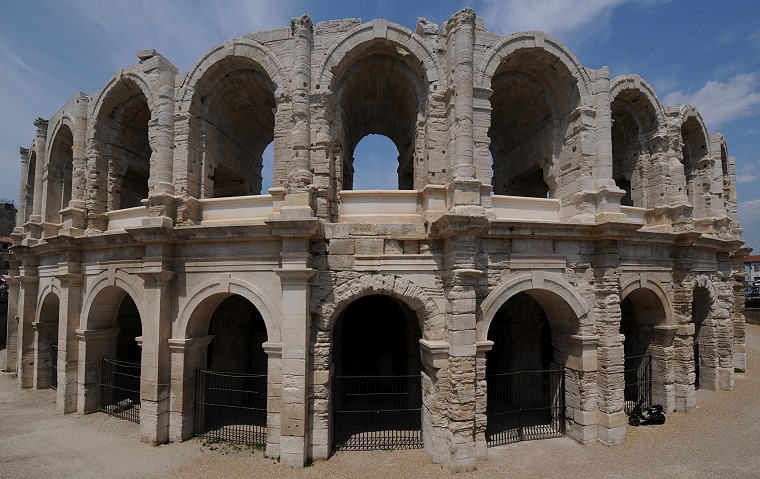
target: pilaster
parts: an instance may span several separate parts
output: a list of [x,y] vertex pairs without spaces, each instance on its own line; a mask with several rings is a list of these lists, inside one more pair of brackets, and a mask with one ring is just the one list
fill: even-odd
[[144,281],[144,289],[142,327],[143,336],[141,361],[140,410],[140,440],[153,445],[165,443],[169,438],[169,403],[171,382],[170,355],[167,342],[171,335],[173,285],[176,274],[165,269],[163,245],[155,245],[162,253],[161,257],[154,256],[153,268],[147,260],[143,271],[140,275]]
[[172,338],[167,341],[170,357],[171,371],[170,382],[169,421],[169,441],[183,441],[192,438],[194,434],[195,418],[195,397],[197,385],[196,370],[206,368],[207,349],[214,336],[208,335],[196,338],[178,339]]
[[78,362],[78,381],[77,413],[86,414],[98,411],[100,407],[100,362],[103,357],[111,355],[115,352],[119,328],[85,330],[79,329],[74,331],[79,341],[78,350],[79,355]]
[[17,331],[18,345],[16,371],[18,375],[18,384],[20,388],[30,388],[34,386],[35,333],[33,325],[37,318],[37,301],[39,280],[36,267],[31,265],[32,259],[28,258],[20,270],[17,280],[20,284],[18,307],[18,327]]
[[295,207],[289,211],[285,205],[290,197],[295,196],[291,194],[286,196],[284,203],[280,210],[284,217],[266,220],[274,235],[282,238],[281,267],[275,270],[279,277],[282,290],[283,314],[281,328],[281,375],[280,457],[283,464],[293,467],[302,467],[306,465],[309,446],[307,430],[309,405],[307,395],[309,387],[309,375],[310,301],[311,279],[316,271],[309,267],[311,238],[320,231],[321,222],[314,217],[299,216],[307,211],[301,207]]
[[77,372],[78,348],[79,342],[76,334],[76,330],[80,323],[83,276],[80,272],[80,265],[81,257],[78,252],[68,251],[66,263],[59,263],[59,273],[57,277],[60,282],[60,290],[61,294],[59,306],[58,356],[57,363],[58,376],[57,381],[57,409],[59,413],[69,413],[77,411]]

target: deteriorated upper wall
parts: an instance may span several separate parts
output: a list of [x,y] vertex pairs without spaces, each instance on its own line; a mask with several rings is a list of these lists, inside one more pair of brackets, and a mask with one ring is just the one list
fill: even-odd
[[[431,186],[470,182],[468,200],[448,194],[446,208],[472,203],[490,208],[490,194],[559,199],[561,221],[592,223],[621,220],[621,207],[645,208],[649,222],[671,232],[698,231],[726,239],[738,239],[735,168],[722,136],[710,134],[694,106],[663,106],[650,85],[636,74],[609,79],[609,70],[585,68],[567,48],[542,32],[520,32],[502,37],[486,30],[481,19],[465,8],[440,27],[420,18],[414,31],[381,19],[362,24],[357,18],[312,24],[308,17],[294,18],[290,27],[249,34],[214,47],[185,74],[154,50],[139,51],[139,63],[118,72],[99,93],[77,96],[39,130],[29,150],[23,150],[18,234],[25,229],[34,237],[50,236],[57,228],[73,228],[93,233],[106,230],[110,211],[145,206],[159,224],[191,225],[200,222],[197,200],[265,194],[261,185],[271,180],[276,195],[308,194],[312,214],[326,221],[339,221],[340,192],[353,189],[355,146],[368,134],[386,135],[397,147],[397,189],[422,191]],[[274,169],[264,168],[264,151],[272,143]]]

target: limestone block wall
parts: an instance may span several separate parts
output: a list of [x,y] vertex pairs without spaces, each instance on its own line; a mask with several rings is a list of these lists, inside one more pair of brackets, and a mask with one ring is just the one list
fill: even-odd
[[[695,107],[662,104],[649,84],[636,74],[610,78],[609,69],[584,67],[567,47],[542,32],[518,32],[502,37],[486,30],[481,18],[466,8],[440,26],[420,18],[414,30],[382,20],[343,19],[313,25],[308,16],[295,18],[289,27],[244,35],[211,48],[188,72],[180,72],[156,50],[140,50],[137,63],[116,73],[98,93],[77,95],[50,119],[36,119],[37,135],[20,153],[22,165],[8,321],[8,368],[18,371],[20,387],[45,388],[51,383],[51,345],[58,342],[58,409],[90,413],[99,409],[99,359],[118,350],[120,307],[126,297],[135,303],[141,331],[141,440],[152,444],[189,439],[194,434],[195,370],[207,367],[210,343],[235,339],[235,329],[217,334],[208,328],[224,300],[238,301],[241,317],[261,317],[266,333],[258,332],[255,357],[267,374],[267,453],[292,467],[330,456],[334,447],[334,377],[340,370],[342,317],[368,297],[390,298],[405,318],[407,369],[420,372],[422,443],[434,461],[456,470],[472,470],[489,447],[489,374],[496,369],[556,366],[564,368],[564,431],[580,442],[620,443],[625,437],[625,362],[634,352],[652,355],[653,399],[672,412],[696,408],[696,387],[731,389],[736,368],[744,369],[744,319],[737,276],[744,255],[736,213],[735,165],[722,136],[708,132]],[[355,146],[369,133],[387,136],[397,147],[396,192],[354,192]],[[273,143],[274,172],[263,179],[262,152]],[[211,360],[234,370],[243,363],[219,350]],[[494,356],[510,338],[518,344],[507,355]],[[274,186],[261,192],[265,178]]]

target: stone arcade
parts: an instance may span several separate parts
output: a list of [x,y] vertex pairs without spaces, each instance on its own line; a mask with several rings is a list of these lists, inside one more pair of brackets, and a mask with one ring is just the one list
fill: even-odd
[[[22,174],[9,310],[8,369],[17,371],[20,388],[57,387],[57,408],[62,413],[97,411],[100,407],[101,357],[132,357],[140,363],[140,436],[151,445],[188,439],[195,434],[196,369],[207,368],[266,374],[265,423],[267,453],[294,467],[328,457],[337,445],[338,376],[359,373],[414,376],[420,392],[405,399],[415,405],[421,443],[434,461],[456,470],[472,469],[491,444],[496,373],[560,368],[562,375],[559,431],[581,442],[620,443],[625,439],[628,390],[624,366],[627,356],[651,356],[652,398],[674,412],[696,408],[695,388],[732,389],[735,369],[745,369],[741,273],[744,255],[736,213],[735,164],[721,135],[708,132],[696,108],[663,104],[645,80],[633,74],[610,79],[608,68],[585,68],[562,44],[540,32],[490,34],[473,11],[465,8],[440,27],[420,18],[414,31],[387,21],[346,19],[313,25],[308,16],[294,19],[289,27],[249,34],[214,47],[184,74],[153,49],[138,52],[139,62],[117,73],[98,93],[77,95],[49,120],[38,119],[31,147],[21,149]],[[353,190],[354,148],[368,134],[386,135],[398,148],[398,191]],[[262,192],[262,154],[271,142],[274,152],[273,188]]]

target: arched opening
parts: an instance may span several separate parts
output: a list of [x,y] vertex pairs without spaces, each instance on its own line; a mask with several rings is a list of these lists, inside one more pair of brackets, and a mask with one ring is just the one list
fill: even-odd
[[612,123],[611,135],[612,139],[612,153],[613,179],[618,187],[627,193],[621,198],[621,205],[627,206],[646,207],[646,198],[644,193],[648,179],[646,175],[648,171],[645,165],[649,158],[648,142],[657,129],[655,108],[640,90],[626,89],[617,94],[611,105]]
[[35,325],[37,336],[35,345],[36,349],[35,360],[36,387],[57,389],[58,383],[58,335],[60,302],[59,297],[53,293],[47,293],[40,309],[39,321]]
[[67,207],[71,199],[73,168],[73,135],[68,125],[62,125],[57,132],[51,148],[47,174],[47,197],[45,207],[45,222],[57,224],[62,222],[59,211]]
[[396,166],[397,190],[415,189],[415,151],[418,139],[422,135],[418,121],[418,115],[424,113],[427,100],[427,82],[418,62],[413,61],[413,55],[401,46],[377,42],[368,47],[363,56],[349,65],[338,65],[342,74],[336,75],[333,89],[336,93],[335,130],[335,144],[339,145],[340,170],[339,189],[346,190],[356,189],[354,173],[358,165],[354,164],[357,146],[362,139],[371,134],[382,135],[390,139],[395,145],[399,157],[381,159],[382,163],[377,167],[389,172]]
[[683,124],[681,129],[682,143],[683,164],[686,181],[687,197],[693,208],[693,217],[698,218],[703,218],[708,215],[706,195],[710,192],[711,173],[708,160],[707,140],[700,123],[695,117],[689,117]]
[[241,57],[226,57],[209,68],[200,80],[193,98],[192,113],[198,118],[199,136],[202,140],[200,147],[202,151],[202,194],[204,198],[231,197],[262,194],[262,183],[271,185],[273,174],[263,181],[264,151],[274,138],[276,100],[274,95],[275,85],[261,67],[250,59]]
[[486,443],[491,446],[532,439],[541,439],[560,436],[564,433],[564,386],[561,356],[554,346],[552,339],[552,325],[549,317],[539,302],[527,292],[519,292],[507,300],[495,314],[488,330],[488,339],[494,343],[492,349],[486,353],[487,411]]
[[239,295],[228,295],[222,301],[221,296],[206,300],[213,302],[221,301],[211,314],[207,333],[213,337],[205,352],[205,360],[197,374],[198,381],[196,395],[195,433],[207,437],[249,444],[267,444],[267,403],[268,387],[267,378],[268,358],[263,346],[267,339],[265,322],[260,312],[250,301]]
[[101,157],[107,167],[107,177],[101,180],[108,183],[101,185],[100,189],[107,192],[107,211],[141,206],[142,199],[148,198],[151,150],[148,134],[151,114],[146,97],[138,85],[132,79],[124,78],[109,91],[102,105],[95,129],[95,139]]
[[397,188],[397,179],[390,169],[397,162],[388,160],[399,157],[397,146],[387,137],[382,135],[370,134],[361,139],[354,151],[354,158],[352,166],[353,189],[360,190],[392,190]]
[[420,343],[421,334],[416,314],[402,302],[383,295],[372,295],[358,299],[349,305],[339,317],[333,332],[333,358],[335,374],[332,381],[333,436],[335,449],[373,449],[421,447],[421,409],[422,405]]
[[132,297],[119,287],[109,286],[100,291],[89,306],[89,312],[79,339],[85,341],[80,346],[80,361],[84,361],[83,367],[85,372],[83,386],[85,393],[84,401],[79,405],[80,411],[86,413],[99,410],[115,417],[140,423],[142,342],[142,322],[138,306]]
[[[665,325],[665,313],[662,303],[655,293],[649,289],[639,288],[629,293],[621,303],[621,320],[620,333],[624,335],[624,409],[626,413],[630,412],[637,403],[643,400],[646,406],[653,403],[667,404],[666,385],[667,378],[662,349],[662,345],[658,344],[655,326]],[[653,376],[653,370],[661,373]]]
[[140,393],[141,388],[142,324],[138,308],[131,296],[125,294],[119,305],[115,320],[118,331],[115,343],[109,354],[107,351],[101,361],[101,387],[100,409],[109,415],[133,422],[140,423],[141,398]]
[[[579,97],[572,74],[552,55],[540,48],[528,48],[516,51],[505,58],[496,70],[491,81],[491,125],[488,132],[491,143],[490,150],[493,161],[492,165],[493,173],[492,182],[494,194],[543,198],[556,196],[557,180],[551,167],[560,156],[570,115],[575,109],[579,101]],[[572,148],[564,155],[572,155],[577,148]]]
[[717,347],[713,324],[710,317],[711,301],[710,291],[706,287],[698,286],[694,288],[692,299],[692,320],[695,330],[693,344],[693,356],[695,376],[694,381],[695,390],[705,386],[712,386],[708,389],[715,389],[715,382],[717,381],[716,372],[717,365],[715,352]]

